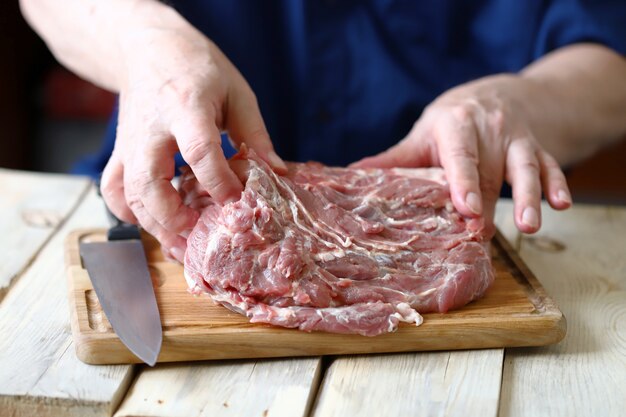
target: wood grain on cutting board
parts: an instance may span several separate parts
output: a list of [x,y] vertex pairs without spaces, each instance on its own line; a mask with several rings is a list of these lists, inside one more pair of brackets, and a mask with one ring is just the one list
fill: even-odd
[[[164,334],[159,362],[213,359],[307,356],[317,355],[415,351],[520,346],[539,346],[558,342],[565,335],[565,319],[554,303],[547,295],[539,283],[515,255],[503,238],[497,237],[492,246],[496,280],[483,298],[461,309],[444,314],[425,314],[422,326],[402,324],[397,332],[373,337],[316,332],[310,333],[263,324],[252,324],[244,317],[215,304],[206,296],[194,296],[189,293],[182,272],[182,266],[163,260],[157,241],[146,235],[144,243],[160,310]],[[66,244],[66,261],[68,269],[68,285],[72,327],[77,354],[82,361],[95,364],[139,362],[116,336],[102,311],[86,270],[82,267],[78,247],[81,240],[105,240],[105,230],[81,230],[69,235]]]

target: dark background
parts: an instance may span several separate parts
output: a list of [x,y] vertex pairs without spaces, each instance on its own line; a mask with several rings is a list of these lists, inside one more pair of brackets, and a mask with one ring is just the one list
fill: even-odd
[[69,172],[78,158],[97,151],[100,145],[108,119],[116,96],[80,79],[61,67],[48,50],[45,44],[30,28],[21,16],[18,1],[1,1],[0,6],[0,167],[18,169],[57,172]]
[[[77,159],[90,153],[95,153],[100,145],[115,98],[111,93],[102,90],[64,70],[54,59],[43,42],[28,26],[21,15],[17,1],[0,1],[0,167],[15,169],[54,172],[69,172]],[[568,170],[568,179],[575,201],[616,204],[626,204],[626,140],[619,144]]]

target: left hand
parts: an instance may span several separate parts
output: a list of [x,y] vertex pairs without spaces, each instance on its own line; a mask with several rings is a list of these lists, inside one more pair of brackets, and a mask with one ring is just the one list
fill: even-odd
[[[535,233],[541,225],[540,206],[542,191],[553,208],[560,210],[571,207],[571,197],[564,174],[553,156],[542,148],[541,139],[536,136],[528,107],[547,101],[536,98],[536,94],[544,94],[531,81],[515,75],[497,75],[484,78],[455,88],[443,94],[427,107],[408,135],[397,144],[386,151],[352,164],[355,168],[378,167],[412,167],[443,166],[449,183],[452,201],[457,210],[464,215],[472,217],[484,216],[490,234],[494,232],[493,220],[496,202],[504,179],[512,186],[513,192],[515,222],[519,230],[525,233]],[[542,109],[549,118],[549,113],[555,109]]]

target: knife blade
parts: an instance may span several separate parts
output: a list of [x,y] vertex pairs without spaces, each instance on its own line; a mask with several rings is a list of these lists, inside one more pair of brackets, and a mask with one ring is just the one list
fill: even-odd
[[114,224],[107,232],[107,242],[80,242],[80,253],[83,263],[87,270],[101,306],[115,333],[129,350],[148,365],[155,366],[162,344],[162,330],[160,316],[144,249],[141,241],[139,227],[125,223],[115,217],[107,208],[107,212]]

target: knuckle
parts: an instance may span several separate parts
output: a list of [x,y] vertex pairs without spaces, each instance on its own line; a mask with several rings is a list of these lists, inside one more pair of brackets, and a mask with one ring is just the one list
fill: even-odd
[[524,171],[528,172],[534,175],[539,175],[540,169],[538,161],[535,159],[524,159],[520,164],[519,168]]
[[126,182],[124,189],[124,193],[128,206],[136,216],[142,213],[144,206],[142,196],[146,194],[148,191],[152,182],[146,175],[137,175],[129,178]]
[[199,93],[197,88],[191,83],[186,82],[183,80],[174,78],[170,78],[164,82],[160,89],[160,91],[167,95],[174,104],[184,108],[194,105],[198,100]]
[[130,209],[141,222],[143,205],[140,199],[135,195],[129,195],[127,198],[127,202],[128,206]]
[[114,194],[115,188],[112,183],[112,182],[108,181],[104,181],[104,176],[99,186],[99,190],[105,201],[109,198]]
[[159,222],[165,229],[170,230],[176,231],[178,223],[178,221],[175,215],[175,213],[170,213],[172,214],[166,214],[162,219],[158,219]]
[[126,182],[126,188],[130,196],[136,196],[149,187],[149,185],[151,182],[149,176],[143,173],[134,173],[136,174],[131,174],[128,178]]
[[259,127],[249,132],[244,139],[256,144],[263,144],[270,143],[269,135],[266,129],[262,127]]
[[180,246],[179,237],[174,233],[170,232],[166,230],[160,229],[154,233],[158,234],[158,239],[162,246],[169,249],[176,246]]
[[514,200],[520,201],[524,205],[529,205],[535,207],[539,206],[541,199],[541,188],[537,188],[531,187],[522,188],[518,187],[518,190],[513,192]]
[[471,104],[467,103],[463,103],[461,104],[457,104],[453,106],[450,110],[451,114],[457,122],[464,125],[471,123],[474,114],[474,110]]
[[195,101],[196,94],[194,90],[189,88],[185,86],[180,86],[178,89],[176,99],[179,105],[185,107],[191,104]]
[[221,146],[214,142],[200,139],[196,139],[189,142],[182,150],[183,155],[187,163],[193,166],[199,163],[203,160],[210,155],[215,155],[217,150],[221,151]]
[[505,124],[506,120],[505,113],[501,108],[496,108],[491,111],[488,116],[488,122],[491,129],[497,134],[499,134],[503,132],[505,128]]
[[182,209],[182,203],[175,207],[166,207],[157,214],[160,214],[156,218],[157,222],[163,226],[166,230],[170,230],[176,232],[180,225],[181,221],[185,220],[184,213]]
[[218,176],[214,176],[210,178],[210,183],[208,184],[210,188],[213,192],[219,192],[224,189],[227,185],[227,181],[224,179]]
[[536,144],[526,131],[518,132],[517,137],[513,140],[513,144],[515,151],[519,152],[523,152],[525,154],[535,154],[537,150]]
[[258,100],[256,95],[252,90],[246,83],[244,88],[243,90],[243,94],[245,98],[252,106],[257,107],[258,107]]
[[99,192],[101,196],[105,203],[109,205],[116,202],[116,198],[119,194],[115,191],[121,190],[121,187],[116,190],[116,189],[110,186],[106,186],[102,184],[100,184],[98,192]]
[[463,161],[464,164],[470,164],[473,166],[478,166],[479,161],[477,155],[464,146],[455,146],[449,150],[449,154],[450,158],[457,161]]

